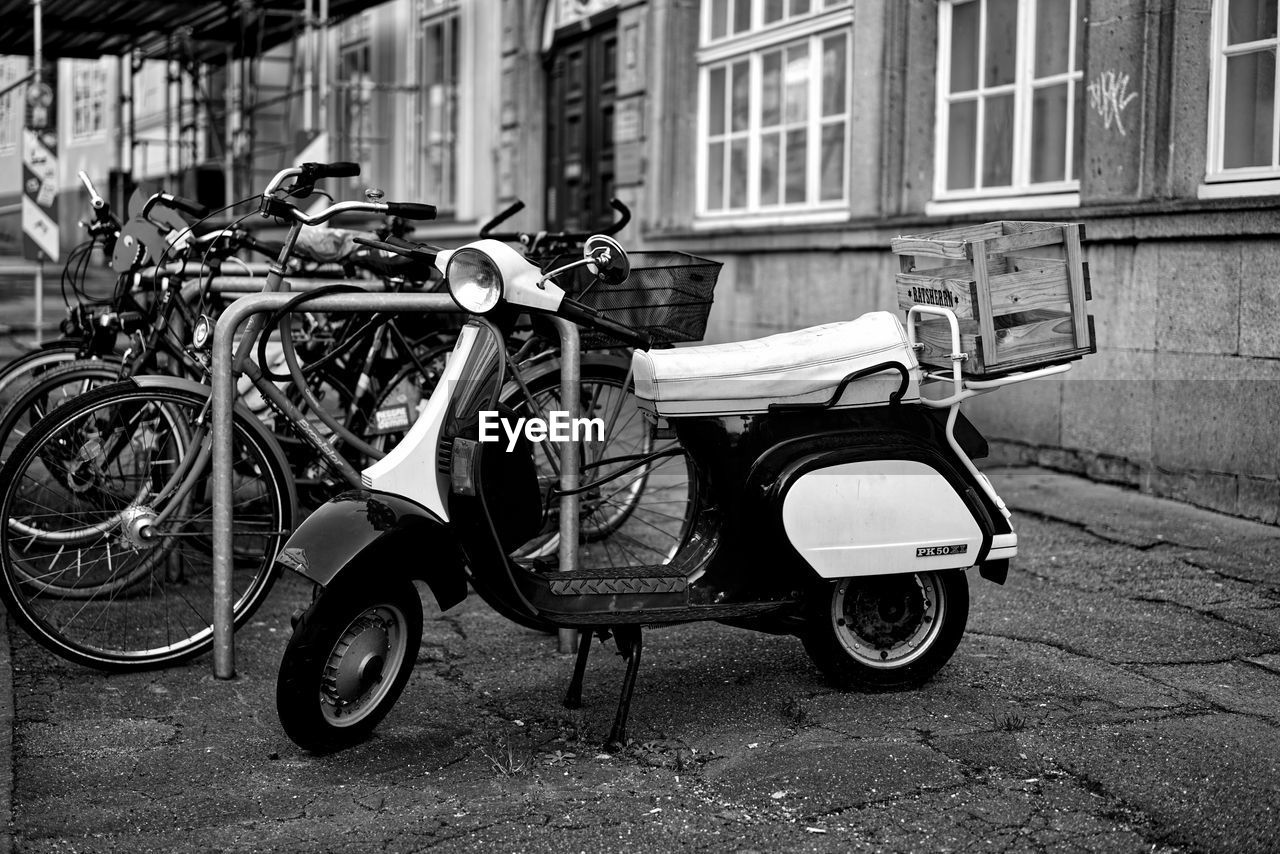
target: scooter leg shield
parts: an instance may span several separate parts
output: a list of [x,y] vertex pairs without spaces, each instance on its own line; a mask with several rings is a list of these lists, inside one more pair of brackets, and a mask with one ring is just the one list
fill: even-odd
[[374,491],[351,491],[338,496],[317,509],[296,529],[275,559],[281,566],[325,587],[341,576],[375,572],[382,576],[396,576],[423,580],[430,587],[442,611],[462,602],[466,595],[467,587],[460,549],[454,535],[438,516],[412,501],[392,494]]

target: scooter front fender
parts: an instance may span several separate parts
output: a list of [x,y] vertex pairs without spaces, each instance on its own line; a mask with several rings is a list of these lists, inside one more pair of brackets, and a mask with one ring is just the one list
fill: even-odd
[[462,602],[466,595],[467,585],[461,550],[450,528],[434,513],[406,498],[385,492],[360,490],[343,493],[320,507],[297,527],[275,560],[282,566],[326,588],[339,578],[405,577],[422,580],[430,587],[442,611]]

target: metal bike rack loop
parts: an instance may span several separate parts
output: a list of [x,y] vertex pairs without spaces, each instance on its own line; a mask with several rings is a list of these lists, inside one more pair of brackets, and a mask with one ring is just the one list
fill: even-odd
[[[242,296],[230,304],[217,320],[213,342],[211,431],[213,492],[213,625],[214,653],[213,670],[215,678],[228,679],[235,677],[232,558],[232,463],[233,409],[236,397],[232,366],[235,331],[252,314],[275,311],[297,295],[286,291]],[[457,306],[448,294],[400,293],[372,293],[323,296],[307,301],[306,311],[337,312],[457,312]],[[580,406],[580,360],[578,327],[571,323],[553,317],[562,344],[561,404],[570,419],[578,419]],[[567,495],[560,497],[560,569],[576,569],[580,524],[578,495]],[[576,442],[560,444],[560,489],[570,490],[578,486],[580,461]],[[571,651],[577,634],[571,630],[560,632],[560,650]]]

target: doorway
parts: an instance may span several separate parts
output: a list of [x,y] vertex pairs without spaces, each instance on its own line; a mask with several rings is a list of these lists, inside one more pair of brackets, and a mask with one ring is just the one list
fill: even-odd
[[550,55],[547,73],[547,97],[548,113],[546,175],[546,202],[548,227],[553,230],[585,231],[605,226],[615,218],[609,203],[614,194],[614,151],[613,128],[617,81],[617,27],[614,19],[583,34],[557,41]]

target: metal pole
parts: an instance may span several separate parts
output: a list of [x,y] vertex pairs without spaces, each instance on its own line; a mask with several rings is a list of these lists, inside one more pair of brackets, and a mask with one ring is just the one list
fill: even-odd
[[42,0],[32,0],[33,14],[33,37],[34,85],[37,89],[43,84],[43,41]]
[[233,115],[235,92],[234,80],[235,69],[233,51],[229,46],[226,50],[226,59],[224,85],[224,129],[225,141],[223,157],[224,179],[224,204],[230,204],[235,201],[234,158],[235,135],[233,125]]
[[[213,593],[214,676],[220,679],[229,679],[235,676],[232,565],[232,464],[233,410],[235,399],[235,378],[232,368],[235,330],[252,314],[275,310],[297,295],[289,291],[249,295],[235,301],[218,317],[213,341],[211,430],[213,495]],[[376,294],[342,294],[315,298],[306,304],[307,311],[455,312],[458,308],[448,294]]]
[[172,163],[173,145],[173,127],[172,104],[173,99],[172,86],[173,82],[172,63],[169,55],[172,51],[172,37],[166,42],[165,74],[165,97],[164,101],[165,123],[165,184],[171,186],[173,171]]
[[329,64],[329,51],[330,41],[329,37],[330,17],[329,0],[319,0],[319,11],[321,30],[321,42],[318,52],[319,57],[318,78],[319,89],[318,96],[318,119],[317,126],[322,132],[328,130],[328,103],[330,95]]
[[37,264],[35,277],[34,340],[37,346],[42,345],[43,331],[44,268],[44,255],[43,251],[37,251]]
[[[553,321],[559,333],[561,342],[561,404],[571,425],[580,415],[580,348],[578,326],[556,316]],[[578,569],[580,518],[580,497],[577,493],[564,495],[560,498],[559,517],[559,571],[572,571]],[[559,443],[560,482],[559,486],[562,491],[575,490],[579,485],[580,462],[579,445],[576,441]],[[575,652],[578,637],[577,630],[561,628],[558,633],[558,649],[562,654]]]
[[315,80],[316,44],[316,33],[314,0],[306,0],[304,8],[304,36],[303,103],[303,130],[309,138],[311,132],[314,128],[313,119],[313,104]]

